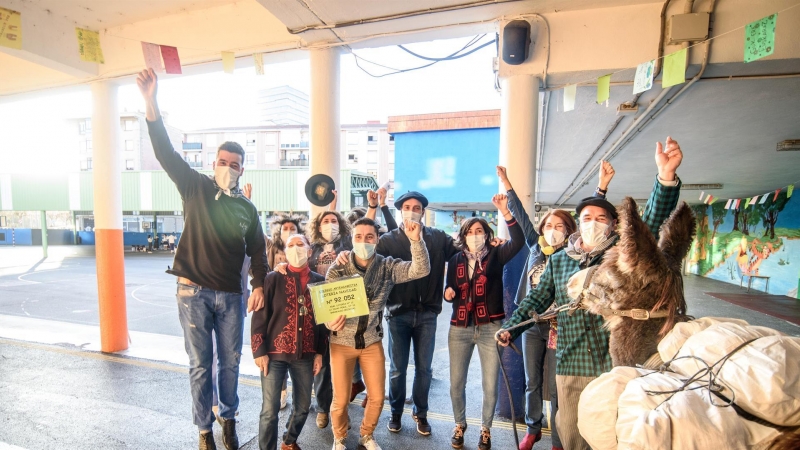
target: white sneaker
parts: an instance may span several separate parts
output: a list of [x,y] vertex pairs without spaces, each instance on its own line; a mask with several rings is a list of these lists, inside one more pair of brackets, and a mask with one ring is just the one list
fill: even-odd
[[280,404],[280,409],[283,410],[287,405],[287,390],[283,390],[281,391]]
[[332,450],[346,450],[345,442],[346,438],[343,438],[339,439],[334,439]]
[[362,436],[359,440],[359,445],[367,450],[381,450],[381,447],[377,443],[372,435],[368,435],[366,436]]

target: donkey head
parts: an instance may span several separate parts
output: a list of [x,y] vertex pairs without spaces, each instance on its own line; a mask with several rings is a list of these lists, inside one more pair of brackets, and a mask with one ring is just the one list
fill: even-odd
[[[619,310],[642,309],[650,311],[665,310],[670,314],[665,319],[649,320],[650,324],[662,325],[657,334],[660,339],[679,321],[686,320],[686,304],[683,292],[683,282],[681,272],[681,262],[689,250],[695,230],[695,218],[687,203],[681,203],[663,224],[658,242],[640,216],[635,201],[628,196],[619,211],[620,215],[619,231],[620,239],[617,245],[606,253],[604,260],[591,281],[592,285],[589,291],[597,301],[594,310],[603,307]],[[607,320],[607,326],[612,330],[631,318],[614,317]]]

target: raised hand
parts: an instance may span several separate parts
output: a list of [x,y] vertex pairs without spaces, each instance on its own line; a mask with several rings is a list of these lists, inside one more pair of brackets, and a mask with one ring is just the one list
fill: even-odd
[[507,195],[503,194],[497,194],[493,196],[492,201],[493,205],[504,215],[509,212],[508,205],[508,199]]
[[386,200],[388,195],[387,190],[385,187],[381,187],[377,192],[378,198],[378,202],[380,207],[386,206]]
[[147,69],[140,72],[137,76],[136,82],[142,95],[146,101],[155,100],[157,93],[157,76],[153,69]]
[[455,297],[456,294],[454,290],[450,287],[448,287],[445,291],[444,296],[445,300],[450,301],[452,301]]
[[374,191],[370,189],[367,193],[367,198],[368,202],[371,207],[376,207],[378,204],[379,198],[378,194]]
[[607,190],[608,186],[613,178],[615,174],[613,167],[608,161],[601,161],[599,173],[599,182],[598,187],[604,191]]
[[678,142],[667,136],[666,145],[665,149],[661,142],[657,142],[655,158],[658,169],[659,178],[664,181],[675,181],[675,172],[680,165],[683,157],[682,151]]
[[497,174],[500,180],[503,184],[507,192],[513,188],[509,180],[507,175],[507,171],[506,167],[497,165],[496,168]]
[[243,194],[247,199],[251,200],[252,198],[252,184],[250,183],[246,183],[243,187]]
[[413,241],[419,241],[421,234],[421,226],[419,223],[406,219],[404,222],[404,226],[405,232],[409,239]]

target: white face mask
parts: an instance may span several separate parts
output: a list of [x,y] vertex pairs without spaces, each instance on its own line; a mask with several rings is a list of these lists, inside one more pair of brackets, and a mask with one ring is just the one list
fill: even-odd
[[478,235],[470,235],[466,236],[466,244],[470,252],[473,253],[480,252],[485,246],[485,242],[486,236],[482,234]]
[[281,230],[280,237],[282,242],[287,243],[289,238],[289,237],[297,233],[291,230]]
[[305,266],[308,259],[308,248],[299,246],[295,246],[293,247],[287,247],[285,250],[286,259],[291,266],[296,268],[300,268]]
[[403,220],[410,220],[415,222],[420,223],[420,222],[422,215],[421,213],[417,213],[409,210],[403,210],[401,211]]
[[339,233],[339,228],[338,224],[330,223],[326,223],[321,225],[320,230],[322,236],[325,240],[329,242],[334,240],[338,237]]
[[224,166],[216,165],[214,171],[214,178],[219,188],[225,191],[229,191],[236,186],[240,175],[239,171],[228,166]]
[[549,229],[544,231],[544,237],[547,242],[551,246],[556,246],[564,242],[565,237],[564,233],[558,230],[554,229]]
[[587,245],[593,247],[597,245],[605,239],[605,234],[609,226],[608,224],[598,222],[593,220],[593,221],[582,222],[580,225],[581,237],[582,241]]
[[359,243],[353,242],[353,251],[359,258],[363,260],[367,260],[371,258],[375,253],[376,244],[363,243]]

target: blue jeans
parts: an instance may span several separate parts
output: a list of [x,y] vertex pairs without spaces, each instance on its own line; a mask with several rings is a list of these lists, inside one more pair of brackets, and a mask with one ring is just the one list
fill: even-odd
[[388,347],[391,366],[389,394],[389,401],[392,414],[402,414],[406,396],[406,378],[411,344],[413,341],[415,371],[412,389],[413,413],[419,417],[426,418],[428,410],[428,400],[432,376],[432,363],[435,344],[437,314],[429,311],[412,311],[387,318],[389,332],[388,337]]
[[318,374],[314,378],[314,389],[317,405],[317,412],[329,413],[333,397],[333,390],[331,378],[330,355],[330,349],[327,348],[324,355],[322,367]]
[[193,401],[193,422],[201,432],[210,431],[215,418],[212,412],[212,364],[213,356],[212,331],[214,332],[218,351],[218,369],[219,415],[225,419],[233,419],[239,403],[237,392],[238,386],[239,365],[241,356],[244,317],[242,307],[241,294],[219,291],[201,287],[185,285],[179,283],[177,287],[177,298],[179,319],[184,332],[185,347],[189,360],[190,389]]
[[450,362],[450,393],[455,423],[466,427],[466,395],[465,391],[470,361],[475,347],[477,346],[481,367],[481,376],[483,396],[482,403],[482,427],[491,428],[495,411],[497,400],[498,377],[500,361],[494,337],[495,333],[500,329],[501,324],[497,322],[478,326],[460,327],[450,325],[448,343]]
[[[524,332],[522,337],[524,366],[526,377],[526,403],[525,420],[527,427],[527,433],[535,435],[541,431],[544,418],[543,409],[543,389],[544,383],[548,383],[550,393],[551,411],[551,430],[552,446],[561,447],[555,423],[555,417],[558,410],[557,391],[555,380],[555,369],[556,363],[555,350],[547,348],[550,328],[549,323],[537,323],[532,327]],[[545,374],[545,366],[548,366]]]
[[277,446],[278,422],[281,392],[287,373],[291,376],[293,389],[292,394],[292,408],[286,424],[286,431],[283,436],[283,442],[288,445],[295,443],[304,425],[309,412],[313,379],[313,359],[294,360],[290,362],[270,359],[268,367],[268,373],[265,378],[261,373],[261,381],[263,401],[260,415],[258,440],[260,450],[275,450]]

